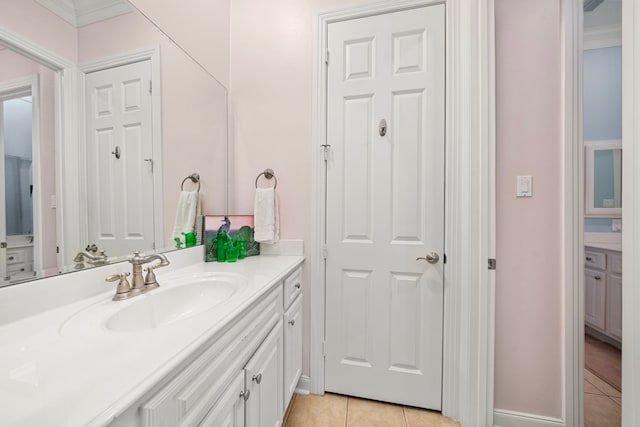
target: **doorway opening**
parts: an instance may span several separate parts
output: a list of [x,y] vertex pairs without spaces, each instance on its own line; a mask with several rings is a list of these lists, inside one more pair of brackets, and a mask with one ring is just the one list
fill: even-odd
[[583,411],[585,425],[605,425],[613,427],[621,426],[622,338],[622,177],[622,17],[622,2],[618,0],[585,3],[583,14],[583,40],[582,65],[583,86],[582,100],[583,120],[582,127],[584,158],[584,218],[577,219],[584,222],[584,320],[584,378]]

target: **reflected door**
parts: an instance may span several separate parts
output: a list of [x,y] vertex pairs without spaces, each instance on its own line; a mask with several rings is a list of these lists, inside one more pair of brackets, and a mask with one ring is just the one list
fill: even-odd
[[443,280],[443,260],[425,259],[428,252],[443,258],[444,234],[444,132],[445,83],[444,4],[330,24],[328,38],[330,64],[328,70],[328,143],[332,147],[327,169],[326,356],[325,363],[325,387],[327,391],[437,410],[441,409],[442,355]]
[[87,157],[86,168],[89,244],[95,244],[107,253],[120,255],[134,252],[155,249],[154,237],[153,164],[152,140],[151,61],[143,61],[87,74],[85,83],[86,109],[86,141]]

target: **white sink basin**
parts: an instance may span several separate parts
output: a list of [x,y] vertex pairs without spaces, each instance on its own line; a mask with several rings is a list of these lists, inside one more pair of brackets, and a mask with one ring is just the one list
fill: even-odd
[[124,308],[111,315],[106,321],[105,326],[108,330],[125,332],[162,327],[186,319],[210,309],[226,301],[239,291],[247,286],[247,280],[241,276],[221,273],[208,273],[183,279],[174,286],[165,288],[161,287],[146,294],[136,297]]

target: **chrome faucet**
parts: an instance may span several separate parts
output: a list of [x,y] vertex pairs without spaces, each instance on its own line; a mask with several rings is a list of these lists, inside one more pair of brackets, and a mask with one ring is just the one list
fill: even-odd
[[96,266],[104,265],[109,264],[109,260],[104,250],[100,251],[98,254],[84,250],[77,253],[73,260],[76,264],[75,263],[74,269],[81,269],[85,268],[84,262],[86,257],[86,263]]
[[[159,268],[170,264],[168,260],[164,254],[155,254],[141,257],[140,252],[136,251],[133,257],[128,260],[132,265],[132,279],[131,288],[132,292],[137,293],[145,292],[159,287],[154,271],[155,268]],[[160,261],[160,264],[148,267],[146,278],[143,279],[142,272],[142,265],[148,263],[155,261],[156,260]]]

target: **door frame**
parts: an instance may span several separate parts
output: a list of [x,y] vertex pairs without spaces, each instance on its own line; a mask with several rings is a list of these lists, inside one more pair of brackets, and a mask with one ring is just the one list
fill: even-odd
[[[42,197],[40,165],[40,147],[41,143],[40,124],[40,87],[38,73],[25,77],[7,82],[0,85],[0,102],[4,98],[3,93],[29,91],[32,98],[32,139],[31,143],[32,151],[32,173],[33,191],[32,195],[33,247],[33,255],[34,259],[33,268],[37,278],[43,274],[43,254],[41,236],[42,238],[42,210],[43,202]],[[0,115],[4,109],[0,105]],[[2,124],[2,118],[0,118],[0,124]]]
[[495,272],[487,269],[487,260],[495,257],[495,139],[494,0],[385,0],[378,2],[325,12],[317,12],[314,17],[313,119],[312,128],[312,205],[310,257],[311,297],[310,375],[309,386],[311,393],[324,394],[325,259],[326,177],[322,145],[326,140],[327,73],[325,64],[328,28],[330,23],[435,4],[446,4],[446,96],[445,249],[447,257],[447,274],[445,278],[443,346],[442,413],[467,425],[493,425],[494,331]]
[[[162,249],[165,244],[163,236],[164,221],[163,216],[162,163],[161,82],[160,48],[157,44],[149,47],[82,63],[78,66],[80,85],[79,89],[80,121],[80,133],[82,142],[79,148],[79,158],[78,165],[80,177],[86,177],[86,96],[86,78],[89,73],[149,60],[151,65],[152,96],[151,100],[152,116],[152,123],[153,177],[154,245],[154,249]],[[77,237],[79,242],[88,242],[88,198],[86,184],[86,179],[82,179],[80,186],[80,202],[81,216],[80,226],[77,230]]]

